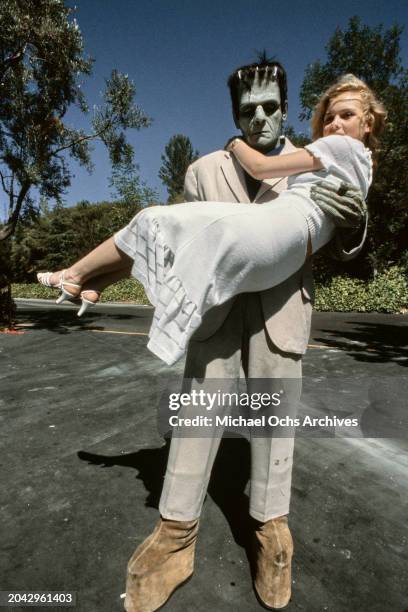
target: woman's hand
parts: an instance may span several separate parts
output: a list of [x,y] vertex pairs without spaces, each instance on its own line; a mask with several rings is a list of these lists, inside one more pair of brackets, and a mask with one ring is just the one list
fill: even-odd
[[224,150],[230,152],[233,150],[234,146],[234,142],[239,140],[243,140],[242,137],[238,136],[234,136],[228,140],[224,147]]

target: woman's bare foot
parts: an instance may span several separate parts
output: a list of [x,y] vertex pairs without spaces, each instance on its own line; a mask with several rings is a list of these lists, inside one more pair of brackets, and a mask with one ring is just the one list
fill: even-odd
[[118,270],[90,278],[82,285],[82,289],[81,296],[92,303],[96,303],[99,301],[100,295],[106,288],[124,278],[128,278],[130,276],[131,266],[128,265]]
[[107,287],[121,279],[130,277],[131,267],[130,262],[126,262],[120,269],[89,278],[86,277],[76,270],[76,263],[70,268],[63,271],[39,273],[37,275],[38,282],[43,285],[49,287],[57,288],[62,291],[61,295],[56,302],[61,303],[65,300],[74,300],[79,297],[82,302],[78,315],[80,316],[91,306],[99,302],[101,292]]
[[109,283],[100,282],[103,277],[98,276],[90,278],[83,283],[81,293],[81,297],[85,300],[94,304],[98,303],[100,296],[102,292],[106,287]]
[[81,297],[85,300],[92,303],[92,304],[96,304],[99,300],[100,296],[100,292],[93,289],[83,289],[81,292]]
[[89,307],[95,306],[99,302],[100,292],[95,290],[90,289],[88,290],[86,289],[81,291],[80,295],[81,301],[81,305],[76,316],[80,317],[87,311]]

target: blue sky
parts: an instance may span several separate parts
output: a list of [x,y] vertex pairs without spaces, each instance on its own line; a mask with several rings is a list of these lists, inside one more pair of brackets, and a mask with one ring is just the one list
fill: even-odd
[[[280,1],[270,0],[209,0],[205,3],[195,0],[78,0],[76,18],[84,38],[86,53],[95,59],[92,77],[83,82],[82,86],[90,106],[99,102],[105,79],[114,67],[129,75],[136,85],[136,101],[153,120],[151,127],[130,134],[129,138],[134,146],[142,180],[158,191],[160,201],[166,201],[167,194],[158,177],[161,155],[168,140],[176,133],[186,134],[202,155],[221,147],[235,131],[225,79],[236,66],[253,61],[256,50],[264,48],[282,62],[287,69],[289,82],[289,123],[306,132],[308,127],[299,123],[299,90],[306,66],[318,59],[325,59],[324,48],[336,27],[346,28],[350,17],[357,14],[365,24],[372,26],[382,23],[386,26],[408,23],[408,3],[404,0],[344,0],[340,1],[320,0],[309,3],[299,0]],[[75,175],[65,198],[66,204],[71,205],[81,200],[98,201],[111,197],[108,182],[110,167],[104,147],[96,144],[93,157],[95,169],[92,175],[77,166],[71,165]],[[408,66],[408,31],[404,30],[401,41],[404,64]],[[88,121],[75,112],[68,115],[71,122],[85,127]]]

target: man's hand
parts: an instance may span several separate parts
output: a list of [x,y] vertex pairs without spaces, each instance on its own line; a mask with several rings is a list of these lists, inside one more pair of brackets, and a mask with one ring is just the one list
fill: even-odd
[[352,232],[361,229],[367,217],[367,207],[361,191],[348,182],[342,182],[339,188],[329,181],[324,180],[317,183],[312,186],[310,196],[315,203],[322,211],[328,215],[337,228],[349,228]]

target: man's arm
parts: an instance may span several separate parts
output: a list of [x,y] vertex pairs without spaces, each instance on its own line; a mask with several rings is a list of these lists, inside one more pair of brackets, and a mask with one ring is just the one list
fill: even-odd
[[193,170],[192,165],[190,165],[187,170],[184,183],[184,198],[185,202],[191,202],[200,200],[198,192],[198,187],[197,178]]
[[322,211],[329,216],[337,228],[336,235],[326,248],[326,252],[334,258],[344,261],[350,260],[356,257],[362,249],[367,233],[368,216],[367,207],[360,190],[349,183],[343,182],[339,188],[335,186],[330,182],[324,180],[311,187],[311,198]]
[[351,260],[358,256],[363,247],[367,234],[367,225],[359,232],[351,235],[345,230],[339,230],[331,241],[327,246],[327,254],[333,258],[345,262]]

